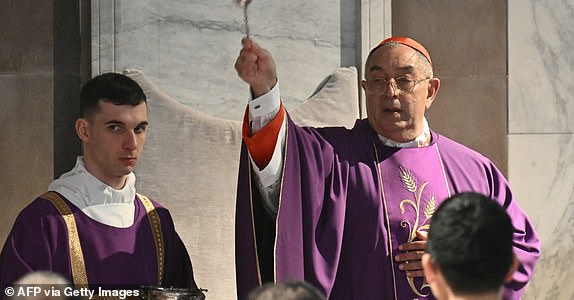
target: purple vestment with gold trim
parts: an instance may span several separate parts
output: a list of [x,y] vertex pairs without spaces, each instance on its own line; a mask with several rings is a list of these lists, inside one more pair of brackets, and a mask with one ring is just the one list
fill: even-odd
[[[151,226],[142,202],[136,197],[134,222],[131,227],[121,228],[106,225],[92,219],[86,215],[70,202],[64,198],[75,217],[90,287],[94,289],[99,286],[113,289],[120,288],[136,289],[143,285],[158,286],[158,259]],[[3,248],[0,257],[0,283],[2,288],[13,283],[22,276],[33,271],[46,270],[58,273],[72,283],[72,277],[66,224],[58,211],[50,201],[38,197],[19,214]],[[185,246],[176,232],[169,211],[156,202],[152,201],[160,218],[165,252],[164,261],[164,273],[162,287],[196,288],[190,259]]]
[[236,263],[238,298],[244,300],[248,292],[265,281],[280,281],[298,279],[310,282],[332,299],[433,299],[429,289],[421,278],[409,280],[392,258],[398,253],[398,245],[415,239],[417,230],[427,230],[433,213],[441,201],[454,194],[467,191],[479,192],[499,202],[512,218],[515,228],[514,241],[515,251],[521,265],[512,282],[505,287],[505,299],[519,299],[532,275],[535,264],[540,254],[539,240],[532,225],[515,200],[506,179],[490,160],[468,148],[434,132],[430,146],[419,148],[391,148],[383,145],[367,120],[358,120],[353,129],[299,127],[288,117],[287,139],[284,160],[284,167],[277,220],[271,220],[260,207],[260,199],[251,174],[247,150],[243,144],[240,165],[236,219]]

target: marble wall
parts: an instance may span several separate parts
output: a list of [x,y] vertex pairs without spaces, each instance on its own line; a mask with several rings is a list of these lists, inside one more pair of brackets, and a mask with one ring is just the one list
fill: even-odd
[[[244,111],[248,88],[237,76],[233,66],[241,46],[240,41],[244,35],[243,10],[231,0],[195,1],[169,0],[164,1],[146,0],[123,0],[119,1],[92,1],[93,63],[92,73],[97,74],[108,71],[120,71],[127,68],[142,69],[157,84],[171,96],[196,109],[221,118],[240,120]],[[377,0],[371,1],[307,1],[255,0],[248,6],[248,15],[251,37],[272,52],[277,62],[280,81],[287,108],[296,106],[312,94],[319,83],[339,66],[351,66],[360,64],[364,51],[390,31],[388,24],[386,29],[383,21],[384,9],[390,1]],[[362,36],[360,27],[372,27]]]
[[527,291],[525,299],[574,299],[574,286],[569,282],[574,276],[574,268],[569,264],[574,247],[574,154],[574,80],[574,0],[525,1],[510,0],[509,5],[508,25],[509,71],[509,178],[517,196],[536,227],[542,241],[542,255],[532,282]]

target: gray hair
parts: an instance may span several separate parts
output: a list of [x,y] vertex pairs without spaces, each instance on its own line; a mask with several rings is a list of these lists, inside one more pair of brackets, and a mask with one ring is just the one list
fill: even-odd
[[[433,68],[430,62],[422,53],[415,49],[412,50],[415,50],[418,65],[421,67],[423,73],[426,78],[433,78]],[[383,44],[380,44],[371,50],[368,55],[366,60],[364,69],[367,70],[367,67],[373,55],[378,49],[383,48],[392,48],[398,45],[404,45],[400,43],[395,41],[390,41]]]
[[262,286],[255,289],[248,294],[248,300],[325,300],[324,295],[310,283],[300,280],[290,280],[275,284],[271,283],[267,283]]

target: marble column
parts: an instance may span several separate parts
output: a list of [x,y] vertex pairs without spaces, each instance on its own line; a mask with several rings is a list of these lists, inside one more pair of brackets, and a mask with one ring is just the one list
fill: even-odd
[[508,22],[509,94],[509,178],[517,197],[534,224],[542,242],[542,255],[524,299],[574,299],[574,286],[570,283],[574,275],[574,269],[570,263],[574,247],[574,150],[574,75],[574,2],[561,0],[535,1],[522,1],[510,0]]
[[71,168],[80,149],[73,127],[79,106],[78,99],[81,77],[80,15],[85,11],[85,0],[52,1],[11,0],[2,2],[0,10],[0,121],[0,186],[3,208],[0,214],[0,242],[3,244],[18,213],[35,198],[46,191],[50,182],[64,171]]
[[[53,171],[52,159],[54,151],[52,128],[53,128],[53,99],[52,70],[53,52],[52,15],[43,12],[52,12],[53,2],[43,1],[38,3],[34,1],[11,1],[3,4],[0,13],[0,107],[0,188],[2,192],[2,207],[0,222],[0,239],[2,246],[20,210],[46,189],[52,179]],[[27,15],[33,15],[33,18],[23,18]]]

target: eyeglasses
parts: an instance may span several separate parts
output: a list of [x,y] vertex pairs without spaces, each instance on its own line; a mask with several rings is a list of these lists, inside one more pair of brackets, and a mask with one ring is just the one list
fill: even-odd
[[367,87],[370,93],[377,95],[382,95],[385,93],[389,83],[391,83],[391,87],[396,90],[405,94],[411,93],[415,86],[422,82],[432,78],[425,78],[417,81],[410,79],[407,77],[398,77],[396,78],[391,78],[387,80],[383,78],[377,78],[371,79],[366,80]]

